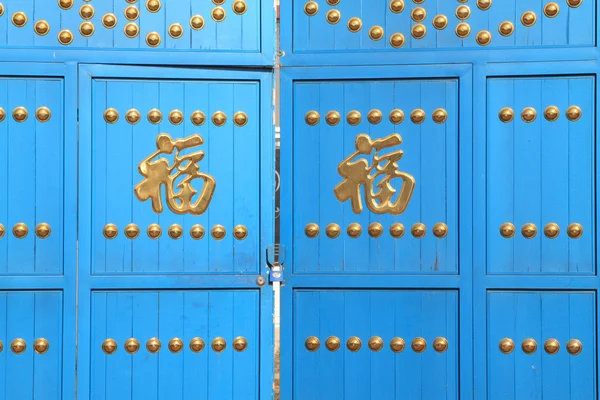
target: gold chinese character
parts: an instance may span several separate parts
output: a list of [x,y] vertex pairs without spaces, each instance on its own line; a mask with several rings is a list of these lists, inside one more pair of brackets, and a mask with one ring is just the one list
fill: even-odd
[[[151,199],[153,209],[156,213],[160,213],[164,210],[161,198],[161,188],[163,184],[166,189],[166,199],[167,205],[172,212],[179,214],[189,213],[195,215],[199,215],[205,212],[209,205],[215,190],[216,182],[212,176],[201,172],[198,164],[204,157],[204,151],[199,151],[186,154],[182,154],[183,150],[203,145],[203,138],[197,134],[185,138],[174,140],[167,134],[161,132],[156,139],[157,150],[141,162],[138,167],[140,174],[146,178],[135,186],[134,192],[139,200],[144,201]],[[197,178],[202,179],[204,184],[197,200],[193,202],[193,197],[199,192],[192,187],[192,181]],[[176,150],[173,165],[170,165],[169,160],[163,157],[153,160],[156,157],[162,154],[171,154]],[[176,186],[179,190],[175,192],[176,182],[180,182]]]
[[[403,156],[403,150],[392,151],[386,154],[380,154],[381,150],[402,144],[402,139],[399,134],[395,133],[384,138],[373,140],[366,134],[359,134],[356,138],[355,143],[356,151],[339,164],[338,172],[345,179],[335,187],[334,192],[338,200],[342,202],[350,199],[353,211],[358,214],[362,212],[363,208],[360,186],[363,185],[367,207],[373,212],[379,214],[389,213],[394,215],[398,215],[405,211],[411,198],[416,183],[413,176],[399,170],[397,163]],[[390,182],[395,178],[399,178],[403,181],[400,193],[395,201],[391,201],[396,192]],[[370,155],[374,149],[375,151],[372,157],[372,163],[369,167],[369,161],[363,157],[359,158],[355,161],[352,160],[359,155]]]

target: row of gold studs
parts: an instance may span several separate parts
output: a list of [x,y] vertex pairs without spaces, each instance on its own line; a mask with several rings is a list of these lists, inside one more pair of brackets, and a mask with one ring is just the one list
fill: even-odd
[[[140,233],[140,228],[135,224],[131,223],[126,226],[124,230],[125,236],[129,239],[135,239],[139,237]],[[113,239],[117,237],[119,230],[115,224],[110,223],[104,226],[103,233],[107,239]],[[160,238],[162,234],[162,229],[160,225],[156,224],[150,224],[146,231],[149,238],[154,239]],[[176,240],[183,237],[183,229],[181,225],[177,224],[173,224],[168,229],[168,236]],[[190,235],[193,239],[198,240],[202,239],[205,234],[205,228],[199,224],[195,224],[190,229]],[[248,235],[248,229],[243,225],[236,225],[233,230],[233,236],[238,240],[244,240]],[[211,230],[211,236],[217,240],[222,240],[226,235],[226,229],[221,225],[215,225]]]
[[[130,338],[125,341],[124,347],[126,352],[130,354],[136,354],[140,348],[140,344],[138,340],[134,338]],[[205,343],[203,339],[199,337],[195,337],[190,340],[189,345],[191,352],[198,353],[205,349]],[[118,349],[117,343],[113,338],[108,338],[102,344],[102,350],[109,355],[114,354]],[[146,348],[149,353],[158,353],[163,345],[158,338],[152,337],[146,343]],[[225,351],[227,344],[225,339],[221,337],[217,337],[211,341],[211,347],[217,354]],[[245,337],[240,336],[233,339],[233,349],[237,352],[242,352],[246,350],[249,345]],[[179,338],[172,338],[168,343],[168,349],[173,353],[180,353],[184,347],[184,342]]]
[[[346,116],[346,122],[350,125],[354,126],[359,124],[362,119],[362,114],[357,110],[350,110]],[[446,111],[442,108],[436,108],[432,114],[432,119],[435,123],[440,124],[446,122],[448,115]],[[313,126],[318,124],[321,117],[318,111],[312,110],[305,113],[305,122],[309,125]],[[410,115],[410,120],[416,124],[420,124],[424,122],[426,118],[426,112],[421,109],[414,109]],[[383,119],[383,115],[381,111],[377,109],[371,109],[367,115],[367,120],[372,124],[379,124]],[[337,125],[341,120],[341,116],[338,111],[332,110],[326,114],[325,119],[328,125],[333,126]],[[389,120],[394,124],[401,124],[404,120],[404,112],[399,109],[394,109],[389,114]]]
[[[532,239],[537,235],[538,229],[534,223],[526,223],[521,227],[521,232],[524,237],[528,239]],[[577,223],[573,223],[567,226],[567,233],[570,238],[577,239],[583,235],[583,228],[581,224]],[[558,224],[554,223],[548,223],[544,228],[544,233],[546,237],[553,239],[559,236],[560,232],[560,228]],[[516,230],[515,226],[511,223],[508,222],[501,225],[499,230],[501,235],[505,238],[510,238],[514,237]]]
[[[133,108],[125,112],[125,118],[128,123],[133,124],[137,124],[141,119],[141,114],[137,109]],[[114,108],[109,108],[104,111],[104,119],[107,123],[114,124],[119,120],[119,112]],[[169,112],[168,117],[169,122],[175,125],[181,124],[184,119],[184,115],[182,111],[176,109]],[[153,124],[159,124],[163,119],[163,115],[161,111],[157,109],[151,109],[147,114],[147,120]],[[205,113],[199,110],[195,110],[190,116],[190,120],[194,125],[199,126],[205,123],[206,119]],[[212,123],[217,126],[222,126],[226,124],[227,120],[227,115],[221,111],[215,111],[211,118]],[[239,111],[233,114],[233,120],[234,124],[241,127],[246,125],[248,121],[248,117],[245,112]]]
[[[567,342],[566,348],[569,355],[577,355],[581,353],[583,348],[582,342],[576,339],[572,339]],[[538,345],[534,339],[530,338],[527,338],[522,341],[521,348],[525,354],[533,354],[537,351]],[[559,341],[553,338],[549,338],[544,344],[544,349],[550,356],[558,353],[560,349],[560,345]],[[515,348],[515,344],[513,340],[509,338],[505,338],[500,341],[498,346],[500,351],[504,354],[511,354]]]
[[[24,107],[18,106],[20,107],[15,107],[12,113],[12,116],[15,121],[21,123],[26,121],[29,115],[28,110]],[[48,107],[43,106],[36,109],[36,119],[40,122],[44,123],[50,120],[51,116],[51,112]],[[4,108],[0,107],[0,122],[4,121],[6,117],[6,112]]]
[[[27,347],[26,341],[21,338],[15,338],[11,343],[10,347],[12,352],[16,354],[21,354],[25,352]],[[47,339],[43,338],[38,338],[40,339],[35,340],[34,345],[33,345],[35,353],[42,354],[46,353],[49,349],[49,343]],[[2,341],[0,341],[0,352],[2,352],[4,348],[4,345]]]
[[[427,347],[427,343],[425,339],[420,336],[412,340],[411,345],[412,350],[417,353],[423,353]],[[368,344],[369,349],[375,352],[382,350],[385,344],[383,339],[378,336],[374,336],[369,339]],[[348,350],[352,352],[358,352],[362,347],[362,342],[360,338],[356,336],[351,336],[346,343]],[[334,352],[341,348],[341,342],[339,338],[335,336],[330,336],[325,341],[325,346],[329,351]],[[402,352],[405,348],[405,342],[403,338],[397,337],[391,339],[389,345],[391,350],[396,353]],[[320,341],[318,337],[314,336],[310,336],[305,341],[305,346],[308,351],[313,352],[317,351],[320,347]],[[439,353],[445,352],[448,348],[448,342],[446,338],[439,337],[434,340],[433,345],[434,350]]]
[[[395,223],[390,226],[389,231],[390,235],[394,238],[402,238],[405,232],[405,228],[403,224],[399,223]],[[384,231],[382,224],[375,222],[368,225],[368,232],[371,237],[376,238],[380,237]],[[415,223],[411,229],[411,234],[416,238],[423,238],[427,231],[426,226],[422,223]],[[358,238],[362,233],[362,228],[360,224],[356,223],[350,223],[347,228],[347,233],[350,238]],[[334,222],[326,226],[326,235],[330,238],[336,238],[340,236],[341,230],[340,226]],[[448,233],[448,226],[441,222],[434,225],[433,230],[433,234],[438,238],[444,238]],[[320,232],[320,228],[318,224],[314,223],[308,223],[304,230],[307,237],[312,238],[316,238]]]
[[[28,226],[24,223],[18,223],[13,226],[12,232],[14,236],[19,239],[22,239],[26,237],[29,231]],[[41,239],[45,239],[49,237],[51,233],[51,227],[46,223],[41,223],[36,226],[35,231],[36,235]],[[6,230],[4,225],[0,224],[0,238],[4,237]]]
[[[557,121],[560,116],[560,111],[558,107],[552,105],[545,108],[544,113],[545,119],[551,122]],[[582,111],[580,107],[576,106],[569,106],[566,111],[565,115],[569,121],[578,121],[582,115]],[[521,112],[521,118],[524,122],[529,123],[533,122],[537,117],[537,111],[532,107],[525,107]],[[514,110],[509,107],[503,107],[498,114],[498,118],[503,122],[506,123],[513,121],[515,114]]]

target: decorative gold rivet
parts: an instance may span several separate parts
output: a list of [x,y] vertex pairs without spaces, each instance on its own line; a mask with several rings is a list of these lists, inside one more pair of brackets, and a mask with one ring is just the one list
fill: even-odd
[[215,7],[211,12],[211,16],[214,21],[216,22],[220,22],[224,20],[226,16],[226,11],[221,7]]
[[383,233],[383,227],[380,223],[374,222],[369,225],[368,230],[369,234],[371,237],[376,238],[380,237]]
[[82,18],[86,20],[90,19],[94,16],[95,12],[94,8],[90,5],[89,4],[85,4],[80,7],[79,13],[81,17]]
[[465,38],[470,34],[470,29],[471,31],[469,24],[462,22],[464,23],[459,23],[456,27],[455,32],[457,36],[464,39]]
[[49,349],[49,343],[47,339],[43,338],[40,338],[34,341],[34,351],[38,354],[45,354]]
[[383,347],[384,343],[382,338],[377,336],[374,336],[370,338],[368,342],[368,346],[371,350],[375,352],[379,352]]
[[102,345],[102,349],[106,354],[110,355],[115,353],[117,349],[117,344],[115,340],[110,338],[103,341]]
[[248,121],[248,118],[246,113],[240,111],[235,113],[233,119],[234,122],[236,126],[242,127],[246,125]]
[[153,124],[157,124],[161,122],[162,120],[162,114],[160,110],[156,109],[153,109],[149,111],[147,117],[148,121]]
[[19,338],[15,339],[11,342],[11,350],[16,354],[22,354],[26,349],[26,343],[23,339]]
[[329,351],[335,352],[336,351],[340,348],[341,344],[341,342],[339,338],[335,336],[331,336],[327,338],[325,343],[326,347]]
[[189,346],[192,351],[192,352],[196,353],[201,352],[205,348],[205,344],[204,340],[199,337],[194,337],[196,338],[191,339],[190,344]]
[[421,4],[424,3],[425,0],[413,0],[413,3],[417,4]]
[[314,336],[309,336],[305,341],[305,346],[307,350],[313,352],[318,350],[320,346],[320,342],[318,338]]
[[15,224],[12,231],[14,236],[19,239],[22,239],[26,237],[28,233],[28,228],[26,224],[24,223],[18,223],[16,224]]
[[224,4],[226,0],[212,0],[213,3],[219,5],[220,5]]
[[337,10],[336,9],[332,10],[329,10],[326,15],[326,20],[331,24],[336,24],[340,21],[341,17],[341,13]]
[[192,29],[197,30],[201,30],[204,26],[205,25],[204,18],[201,16],[199,15],[195,15],[190,18],[190,25]]
[[4,120],[6,116],[6,110],[5,112],[4,108],[0,107],[0,122],[4,121]]
[[359,32],[361,30],[362,26],[362,22],[360,18],[356,17],[353,17],[349,19],[347,26],[349,31],[353,33]]
[[441,30],[446,28],[448,24],[448,20],[446,16],[441,14],[435,16],[432,23],[435,29]]
[[544,228],[544,232],[547,237],[551,239],[552,239],[556,238],[559,234],[560,230],[559,226],[555,223],[548,223]]
[[411,35],[416,39],[422,39],[426,34],[426,30],[427,32],[425,25],[421,24],[417,24],[412,27],[411,31]]
[[420,124],[424,122],[426,117],[424,110],[420,109],[416,109],[411,112],[410,117],[411,121],[416,124]]
[[155,47],[159,46],[161,42],[161,38],[159,34],[156,32],[151,32],[146,35],[146,43],[151,47]]
[[580,119],[582,114],[582,109],[577,106],[571,106],[567,108],[566,114],[567,118],[571,121],[576,121]]
[[104,15],[102,19],[102,23],[105,28],[111,29],[115,27],[117,23],[117,18],[115,14],[111,13],[108,13]]
[[319,226],[315,223],[310,223],[308,224],[307,224],[304,231],[305,231],[306,236],[310,238],[314,238],[318,236],[319,232]]
[[383,37],[384,33],[384,29],[380,26],[374,26],[369,29],[369,37],[373,40],[377,41],[381,39]]
[[521,22],[524,26],[529,27],[533,26],[536,22],[537,18],[535,13],[531,11],[527,11],[522,14],[521,18]]
[[569,237],[573,239],[577,239],[581,237],[583,233],[583,226],[578,223],[573,223],[568,226],[567,231]]
[[45,239],[50,236],[51,232],[51,229],[48,223],[41,223],[36,226],[36,235],[41,239]]
[[513,352],[515,347],[514,341],[509,338],[505,338],[501,340],[500,341],[498,346],[500,351],[504,354],[509,354]]
[[395,13],[399,13],[403,11],[404,9],[404,1],[402,0],[392,0],[390,3],[389,7],[392,12]]
[[326,1],[328,4],[333,6],[339,4],[340,2],[340,0],[326,0]]
[[477,0],[477,5],[479,9],[484,10],[484,11],[489,9],[490,8],[492,4],[492,0]]
[[426,10],[422,7],[415,7],[411,12],[411,18],[416,22],[421,22],[425,20],[426,16]]
[[471,12],[470,8],[466,5],[462,5],[458,7],[457,8],[455,14],[458,19],[462,20],[466,20],[470,16]]
[[124,232],[125,236],[130,239],[135,239],[139,236],[140,232],[139,228],[136,224],[132,223],[130,224],[129,224],[125,227]]
[[346,117],[347,123],[353,126],[355,126],[359,124],[361,120],[361,114],[358,110],[353,110],[348,113]]
[[491,42],[492,38],[491,34],[488,30],[483,30],[477,33],[476,39],[477,43],[482,46],[486,46]]
[[233,342],[233,347],[235,351],[240,352],[241,352],[245,351],[248,345],[248,344],[247,340],[243,337],[240,336],[240,337],[235,338]]
[[88,37],[92,36],[95,30],[95,28],[92,22],[86,21],[81,23],[79,28],[80,34],[84,37]]
[[382,119],[382,113],[380,110],[374,109],[370,111],[369,112],[367,118],[370,123],[373,124],[378,124]]
[[400,48],[404,45],[405,39],[403,34],[399,33],[395,33],[391,35],[390,39],[390,43],[392,47],[396,48]]
[[65,10],[67,10],[71,8],[73,6],[74,2],[73,0],[58,0],[59,7]]
[[170,36],[173,38],[177,39],[182,37],[184,31],[182,25],[178,23],[175,23],[170,25],[168,31]]
[[556,121],[559,117],[560,113],[558,108],[555,106],[549,106],[545,109],[544,114],[544,116],[547,120],[551,122]]
[[525,107],[521,113],[521,117],[524,122],[529,123],[534,122],[537,116],[537,113],[535,109],[531,107]]
[[361,235],[362,231],[362,227],[357,223],[352,223],[348,226],[347,230],[347,234],[352,238],[357,238]]
[[28,111],[23,107],[16,107],[13,111],[12,115],[14,120],[17,122],[21,123],[27,120],[28,116]]
[[146,2],[146,6],[147,10],[153,13],[154,13],[158,12],[161,8],[161,1],[159,0],[147,0]]
[[0,238],[2,238],[5,234],[6,230],[4,226],[5,225],[0,224]]
[[441,124],[447,121],[447,113],[444,109],[440,108],[438,108],[433,111],[432,116],[433,121],[438,124]]
[[147,229],[147,235],[152,239],[158,239],[162,234],[162,228],[157,224],[151,224]]
[[318,4],[314,1],[310,1],[306,3],[304,7],[304,12],[309,16],[313,16],[317,14],[319,8]]
[[536,352],[537,348],[537,343],[534,339],[530,338],[526,338],[522,343],[521,347],[524,353],[527,354],[532,354]]
[[527,239],[531,239],[534,238],[537,234],[537,227],[532,223],[528,223],[524,224],[521,230],[522,235]]
[[556,354],[559,350],[560,346],[559,342],[555,339],[551,338],[552,339],[549,339],[545,342],[544,347],[545,351],[549,354],[552,355]]
[[168,346],[169,350],[173,353],[177,353],[181,352],[184,346],[182,340],[178,338],[174,338],[169,341]]
[[34,30],[38,35],[43,36],[47,34],[50,30],[50,27],[47,21],[43,20],[39,20],[41,21],[36,22],[34,26]]
[[104,226],[103,232],[104,236],[108,239],[114,239],[118,234],[118,229],[115,224],[110,223]]
[[327,113],[325,118],[328,125],[333,126],[337,125],[339,122],[341,118],[340,114],[336,111],[332,110]]
[[211,344],[212,349],[216,352],[219,353],[223,352],[226,348],[226,343],[225,339],[221,337],[214,338]]
[[245,13],[247,9],[247,5],[245,1],[241,0],[237,0],[232,4],[232,8],[235,13],[239,15],[241,15]]
[[220,111],[218,111],[214,113],[212,117],[212,121],[215,126],[220,126],[218,127],[225,125],[227,118],[224,112]]
[[135,109],[131,109],[127,111],[126,116],[126,120],[131,124],[136,124],[140,121],[141,115],[139,111]]
[[178,125],[182,123],[184,118],[183,113],[179,110],[173,110],[169,113],[168,117],[169,121],[174,125]]
[[514,235],[516,230],[514,225],[511,223],[505,223],[500,226],[500,234],[505,238],[512,238]]
[[146,348],[149,352],[154,354],[155,353],[159,352],[162,346],[161,342],[158,338],[154,337],[150,339],[149,339],[146,344]]
[[348,349],[352,352],[357,352],[361,349],[362,345],[361,339],[355,336],[353,336],[348,339],[346,344]]
[[129,23],[125,25],[124,30],[125,35],[129,38],[134,38],[138,36],[139,32],[139,28],[137,24],[133,23]]
[[396,337],[390,340],[390,347],[391,349],[394,353],[398,353],[402,352],[405,348],[405,342],[402,338],[398,337]]
[[332,223],[326,226],[326,235],[330,238],[335,238],[339,237],[341,230],[340,226],[338,224]]
[[169,227],[168,232],[169,237],[176,240],[181,238],[183,234],[183,228],[178,224],[174,224]]
[[192,113],[192,114],[190,118],[192,123],[197,126],[201,126],[205,122],[206,118],[205,114],[201,111],[197,110]]
[[439,337],[435,339],[433,343],[433,347],[436,352],[441,353],[445,352],[448,348],[448,342],[447,338]]
[[124,347],[128,354],[136,354],[140,347],[139,341],[138,340],[134,338],[129,338],[125,343]]
[[243,240],[248,236],[248,232],[247,228],[243,225],[237,225],[234,229],[233,233],[234,237],[238,240]]
[[221,225],[216,225],[212,228],[211,233],[212,237],[216,240],[221,240],[226,236],[226,232],[225,228]]
[[308,125],[312,126],[317,125],[320,119],[320,116],[318,112],[313,110],[306,113],[305,117],[305,121]]
[[514,118],[514,112],[511,108],[507,107],[503,108],[502,108],[498,114],[499,119],[503,122],[506,123],[511,122]]
[[119,114],[117,110],[113,108],[108,108],[104,113],[104,118],[107,123],[113,124],[117,122],[119,118]]
[[443,238],[447,236],[448,232],[448,228],[446,224],[444,223],[438,223],[434,225],[433,230],[434,235],[438,238]]
[[402,223],[395,223],[390,226],[390,227],[389,231],[391,236],[396,239],[400,238],[404,235],[405,229]]
[[572,340],[569,340],[566,346],[567,352],[571,355],[577,355],[581,353],[583,348],[582,344],[579,340],[575,339],[570,339]]
[[389,119],[393,124],[400,124],[404,119],[404,112],[399,109],[395,109],[390,112]]
[[583,0],[567,0],[567,5],[568,3],[569,7],[575,8],[579,7],[582,3]]
[[133,21],[134,21],[139,18],[140,14],[140,12],[139,8],[132,6],[128,6],[123,13],[128,20]]
[[12,23],[17,27],[21,27],[25,26],[28,20],[27,15],[23,12],[17,12],[13,14],[12,19]]
[[543,11],[546,16],[550,18],[552,18],[556,17],[559,13],[560,9],[558,4],[554,2],[548,2],[544,7]]
[[44,107],[39,107],[36,111],[36,118],[39,122],[44,123],[50,120],[51,116],[51,113],[48,107],[42,106]]
[[[0,15],[1,17],[4,13],[5,9],[3,4],[1,2],[0,5]],[[1,349],[0,351],[1,353]]]
[[426,349],[426,342],[424,338],[422,338],[418,337],[413,340],[411,344],[412,349],[417,353],[421,353],[425,351]]
[[205,230],[203,226],[198,224],[194,225],[190,228],[190,235],[193,239],[198,240],[203,238],[205,234]]
[[419,239],[424,237],[426,233],[426,228],[424,224],[422,223],[417,223],[412,226],[411,231],[411,232],[414,237]]
[[505,21],[500,24],[498,29],[500,34],[505,37],[510,36],[514,31],[514,26],[512,22],[508,21]]

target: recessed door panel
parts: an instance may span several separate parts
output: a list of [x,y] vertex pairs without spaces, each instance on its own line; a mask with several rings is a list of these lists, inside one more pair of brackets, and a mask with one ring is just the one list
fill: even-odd
[[487,271],[491,274],[592,274],[595,270],[595,192],[594,175],[595,161],[594,130],[595,123],[594,78],[589,76],[576,77],[520,78],[488,78],[487,145]]
[[458,219],[458,81],[454,79],[432,79],[428,80],[331,81],[298,82],[294,84],[293,141],[293,269],[297,273],[457,273]]

